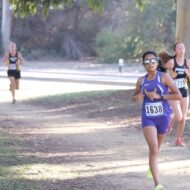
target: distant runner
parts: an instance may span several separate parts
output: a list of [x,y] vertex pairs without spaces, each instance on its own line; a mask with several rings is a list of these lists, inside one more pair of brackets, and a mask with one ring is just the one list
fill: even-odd
[[19,81],[21,77],[20,65],[23,64],[24,60],[21,54],[17,52],[16,44],[12,42],[10,42],[9,47],[9,52],[6,53],[3,59],[3,63],[7,65],[8,69],[7,74],[9,78],[10,82],[10,88],[12,96],[12,102],[14,105],[16,101],[15,96],[15,89],[19,89]]
[[185,126],[186,118],[188,110],[189,104],[189,96],[188,83],[188,79],[190,82],[190,60],[185,58],[185,46],[183,42],[175,42],[174,47],[175,55],[173,56],[167,54],[167,52],[163,53],[162,52],[161,58],[171,58],[166,62],[165,67],[171,72],[169,72],[174,82],[181,93],[182,97],[182,99],[180,100],[170,101],[174,115],[172,120],[170,124],[169,133],[171,132],[174,124],[176,123],[177,125],[177,131],[175,143],[178,146],[185,146],[185,145],[182,138]]

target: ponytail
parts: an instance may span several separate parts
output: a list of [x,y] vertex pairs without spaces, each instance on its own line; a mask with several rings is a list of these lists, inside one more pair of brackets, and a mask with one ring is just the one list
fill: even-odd
[[162,72],[167,72],[167,68],[165,68],[165,64],[171,59],[175,57],[176,56],[171,55],[167,52],[165,51],[163,51],[158,54],[159,60],[159,64],[157,70],[161,71]]
[[158,54],[158,55],[162,63],[162,64],[166,64],[169,60],[175,57],[175,55],[171,55],[167,52],[165,51],[163,51]]

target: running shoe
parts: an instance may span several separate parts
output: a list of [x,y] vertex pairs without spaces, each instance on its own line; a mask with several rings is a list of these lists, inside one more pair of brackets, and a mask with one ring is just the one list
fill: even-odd
[[153,189],[156,190],[164,190],[164,189],[163,185],[159,184]]
[[12,104],[15,104],[16,102],[15,98],[14,100],[13,98]]
[[178,146],[184,147],[185,145],[180,137],[178,138],[177,138],[175,143],[177,147]]
[[150,168],[148,169],[146,174],[147,178],[152,180],[153,178],[152,172],[151,172]]

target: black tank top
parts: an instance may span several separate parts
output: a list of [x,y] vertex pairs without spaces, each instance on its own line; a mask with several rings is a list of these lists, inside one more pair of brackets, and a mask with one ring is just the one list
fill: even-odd
[[12,70],[17,70],[17,66],[16,63],[18,59],[18,57],[17,52],[13,57],[9,52],[9,62],[10,64],[9,69]]
[[18,57],[17,52],[13,57],[9,52],[9,63],[12,64],[16,64],[16,63],[18,59]]
[[182,66],[178,65],[178,64],[175,57],[174,59],[174,63],[173,72],[174,70],[177,74],[176,78],[174,78],[174,83],[175,83],[177,87],[180,91],[183,97],[187,97],[188,94],[187,90],[188,92],[188,86],[187,81],[188,83],[187,77],[185,71],[188,67],[187,66],[186,59],[184,59],[184,64]]
[[188,69],[186,61],[186,59],[184,59],[184,64],[181,66],[179,66],[176,60],[176,58],[174,58],[174,63],[173,72],[174,70],[177,74],[177,77],[174,79],[178,79],[182,78],[186,79],[187,77],[185,71],[185,69]]

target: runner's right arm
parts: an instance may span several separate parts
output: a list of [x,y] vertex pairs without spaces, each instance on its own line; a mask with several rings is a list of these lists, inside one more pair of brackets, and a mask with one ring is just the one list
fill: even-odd
[[169,73],[172,78],[176,78],[177,76],[177,74],[174,70],[173,72],[174,63],[174,59],[173,58],[169,60],[165,65],[165,66],[169,71]]
[[144,97],[144,96],[141,91],[141,85],[143,77],[139,77],[141,78],[138,78],[136,85],[135,94],[134,92],[133,99],[134,101],[139,102],[143,101]]
[[6,65],[8,65],[9,61],[9,55],[10,54],[6,53],[3,58],[3,63]]

